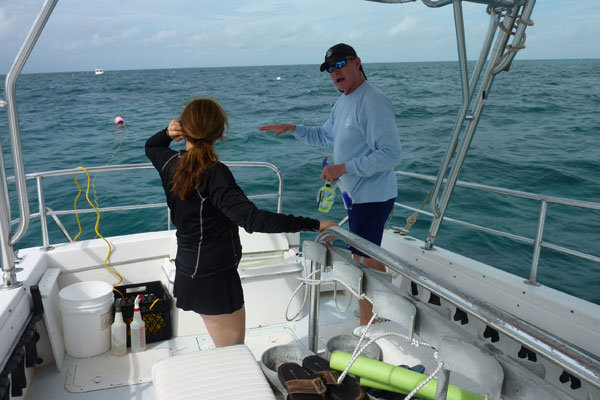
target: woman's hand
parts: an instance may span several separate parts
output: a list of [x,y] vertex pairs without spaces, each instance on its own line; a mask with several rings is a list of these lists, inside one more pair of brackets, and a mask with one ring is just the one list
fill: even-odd
[[184,133],[179,119],[172,119],[168,127],[168,134],[171,139],[177,142],[183,139],[184,137]]
[[338,224],[333,221],[329,220],[321,220],[320,222],[320,226],[318,232],[321,232],[329,227],[334,226],[338,226]]
[[[334,226],[338,226],[338,224],[333,221],[329,220],[321,220],[320,222],[320,226],[318,232],[322,232],[323,231],[329,227]],[[332,236],[324,240],[327,242],[329,242],[333,240],[335,238]]]

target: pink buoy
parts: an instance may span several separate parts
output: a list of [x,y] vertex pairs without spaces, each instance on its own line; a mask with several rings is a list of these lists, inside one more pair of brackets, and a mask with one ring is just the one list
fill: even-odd
[[118,116],[114,119],[115,124],[118,125],[124,124],[124,119],[122,117]]

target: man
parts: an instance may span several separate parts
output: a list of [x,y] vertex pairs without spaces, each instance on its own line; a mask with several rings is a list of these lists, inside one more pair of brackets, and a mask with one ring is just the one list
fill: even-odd
[[[309,144],[321,146],[333,146],[334,163],[323,168],[321,178],[329,182],[339,179],[344,189],[350,195],[353,205],[348,211],[350,231],[380,246],[386,221],[392,209],[397,193],[397,181],[393,170],[401,161],[401,145],[395,121],[395,115],[392,103],[383,93],[368,82],[362,67],[361,60],[353,48],[347,44],[339,43],[327,50],[324,61],[320,67],[321,72],[327,71],[335,87],[342,93],[333,106],[328,120],[321,126],[312,127],[285,123],[261,126],[257,129],[264,131],[272,131],[277,136],[287,132],[294,133],[296,138]],[[354,259],[358,261],[363,257],[365,266],[381,271],[385,271],[384,265],[351,247]],[[362,299],[359,304],[361,326],[367,324],[372,316],[372,307],[368,301]]]

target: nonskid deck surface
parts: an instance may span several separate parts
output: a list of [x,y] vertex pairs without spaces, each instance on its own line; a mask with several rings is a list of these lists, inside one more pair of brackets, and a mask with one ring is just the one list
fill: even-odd
[[[36,368],[32,387],[27,398],[33,400],[75,399],[80,400],[103,400],[109,398],[113,400],[129,399],[148,400],[155,398],[154,388],[151,381],[110,388],[111,372],[118,368],[118,364],[127,363],[122,358],[112,357],[108,352],[99,356],[81,360],[65,355],[62,371],[58,371],[54,363]],[[278,345],[293,344],[307,348],[308,319],[305,312],[305,317],[297,321],[279,325],[248,329],[246,336],[246,344],[258,361],[265,350]],[[325,351],[326,342],[333,336],[344,333],[351,334],[353,329],[360,324],[354,315],[356,302],[343,314],[337,313],[331,294],[324,294],[321,299],[320,318],[321,325],[319,351]],[[209,336],[205,335],[175,337],[169,340],[148,344],[147,348],[148,356],[142,358],[128,357],[131,359],[151,362],[160,355],[153,356],[149,354],[168,351],[169,355],[175,355],[206,350],[214,347]],[[102,376],[92,376],[89,371],[80,370],[94,364],[98,370],[110,369]],[[78,388],[86,378],[91,382],[84,386],[93,388],[100,381],[105,380],[101,386],[110,387],[93,390]],[[132,365],[129,371],[134,380],[140,377],[136,372],[144,369],[144,366]],[[77,393],[67,390],[67,385],[70,390],[76,389]],[[103,367],[98,367],[100,359]],[[115,360],[111,369],[111,360]],[[148,371],[150,366],[145,366]]]
[[[114,379],[115,372],[124,361],[123,357],[112,357],[108,352],[93,359],[76,359],[65,355],[62,371],[58,371],[54,363],[36,368],[32,388],[27,398],[34,400],[61,399],[96,400],[107,399],[118,400],[125,399],[148,400],[155,398],[155,391],[148,372],[143,383],[134,383],[117,387],[111,387],[110,379]],[[297,321],[284,324],[248,329],[245,342],[258,362],[265,351],[275,346],[292,344],[307,349],[308,319],[306,311],[304,317]],[[124,373],[130,375],[130,381],[140,378],[140,374],[151,369],[151,365],[157,358],[208,350],[214,347],[209,335],[200,335],[177,337],[165,341],[148,344],[145,354],[142,358],[128,354],[129,359],[138,360],[130,363],[129,368],[125,368]],[[319,312],[319,352],[323,357],[328,357],[326,344],[330,339],[344,335],[352,336],[359,323],[355,313],[357,306],[355,299],[343,314],[337,311],[332,293],[322,293]],[[432,349],[424,347],[413,347],[405,339],[397,337],[384,337],[376,342],[381,349],[383,361],[394,365],[423,366],[427,375],[437,368]],[[402,328],[392,321],[373,324],[367,336],[372,338],[384,332],[401,332]],[[77,371],[78,367],[84,368],[94,365],[95,371],[106,371],[95,375],[89,371]],[[338,298],[339,306],[344,307],[348,299]],[[94,385],[103,380],[101,389],[95,389]],[[278,399],[283,398],[274,387],[274,393]],[[95,362],[102,358],[102,368]],[[149,365],[140,365],[140,360],[146,361]],[[89,389],[79,389],[86,385]],[[115,361],[111,368],[111,359]],[[161,351],[167,355],[156,353]],[[84,380],[89,379],[89,384]]]

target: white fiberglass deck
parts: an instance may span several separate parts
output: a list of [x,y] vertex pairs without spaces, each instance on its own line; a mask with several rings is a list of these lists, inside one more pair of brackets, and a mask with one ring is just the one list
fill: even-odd
[[[53,363],[36,369],[32,387],[27,398],[31,400],[66,399],[91,400],[103,400],[109,398],[115,400],[127,399],[146,400],[155,399],[155,391],[152,382],[117,387],[106,389],[72,393],[65,388],[66,383],[73,380],[69,375],[70,367],[78,360],[66,355],[61,373]],[[256,360],[259,360],[263,352],[271,347],[286,344],[299,344],[303,346],[307,346],[308,319],[305,317],[297,322],[247,330],[246,343]],[[324,351],[327,340],[343,331],[349,333],[358,325],[358,321],[354,315],[356,301],[345,314],[339,314],[336,310],[331,294],[325,294],[322,299],[321,316],[321,321],[323,325],[320,336],[320,346]],[[183,354],[210,349],[214,347],[209,335],[200,335],[176,337],[166,341],[148,344],[147,350],[161,348],[170,349],[172,355]]]

